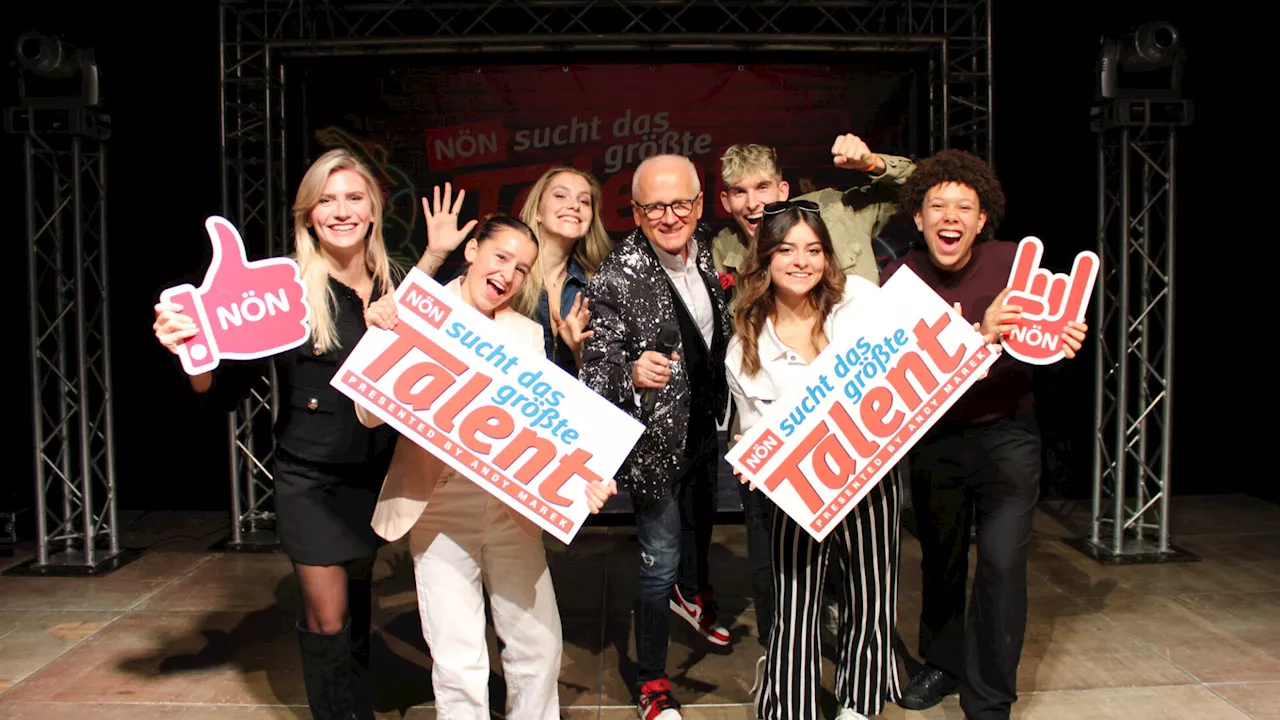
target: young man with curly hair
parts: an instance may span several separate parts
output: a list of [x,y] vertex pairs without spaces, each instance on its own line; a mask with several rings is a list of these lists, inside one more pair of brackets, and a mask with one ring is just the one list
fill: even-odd
[[[898,703],[906,709],[924,710],[957,691],[967,720],[1006,720],[1016,699],[1016,679],[1027,619],[1027,564],[1033,517],[1038,498],[1041,467],[1040,437],[1033,403],[1031,367],[1007,355],[997,360],[986,378],[974,385],[918,444],[909,457],[911,492],[922,556],[923,589],[919,652],[926,664],[911,680]],[[1016,321],[1021,308],[1004,304],[1017,243],[988,239],[1005,212],[1005,198],[996,175],[981,159],[962,151],[946,150],[920,162],[900,190],[899,207],[913,217],[926,245],[885,266],[883,282],[905,265],[950,304],[959,304],[962,316],[979,326],[988,343],[998,343]],[[977,558],[974,582],[966,613],[966,587],[971,525],[976,523]],[[1062,336],[1068,359],[1080,349],[1087,327],[1073,322]]]

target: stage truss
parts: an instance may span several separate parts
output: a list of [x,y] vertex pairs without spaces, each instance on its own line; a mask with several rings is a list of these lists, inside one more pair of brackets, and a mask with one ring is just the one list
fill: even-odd
[[[225,216],[238,226],[252,256],[265,257],[286,251],[291,191],[286,184],[284,95],[286,58],[299,56],[466,54],[480,62],[493,53],[543,53],[567,60],[580,53],[659,54],[666,52],[866,52],[927,54],[929,65],[929,153],[946,148],[966,149],[992,161],[991,0],[792,0],[787,2],[730,0],[532,0],[357,2],[289,0],[222,0],[220,13],[223,198]],[[247,550],[273,547],[270,423],[275,417],[274,382],[264,377],[259,389],[227,420],[231,449],[232,532],[226,547]],[[414,258],[421,248],[392,248]]]
[[1104,563],[1162,562],[1198,559],[1168,542],[1171,477],[1174,329],[1174,280],[1177,130],[1192,121],[1189,100],[1160,101],[1117,99],[1095,106],[1093,128],[1098,137],[1098,252],[1100,261],[1091,331],[1097,336],[1092,516],[1090,536],[1072,544]]
[[31,405],[34,444],[36,557],[9,570],[5,574],[93,575],[113,570],[137,555],[119,547],[113,427],[106,218],[106,141],[109,135],[109,118],[97,107],[88,106],[76,98],[28,98],[24,95],[19,105],[5,109],[5,133],[22,136],[26,234]]

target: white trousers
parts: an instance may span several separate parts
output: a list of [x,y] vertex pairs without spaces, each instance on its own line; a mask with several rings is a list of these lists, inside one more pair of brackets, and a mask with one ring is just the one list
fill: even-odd
[[515,720],[559,720],[558,678],[562,651],[562,628],[542,540],[531,537],[511,520],[505,505],[468,479],[446,472],[423,513],[408,535],[414,560],[417,595],[423,632],[433,660],[432,678],[437,716],[440,720],[490,720],[489,693],[490,666],[486,638],[484,588],[489,590],[490,606],[496,633],[503,644],[501,663],[507,687],[506,716]]

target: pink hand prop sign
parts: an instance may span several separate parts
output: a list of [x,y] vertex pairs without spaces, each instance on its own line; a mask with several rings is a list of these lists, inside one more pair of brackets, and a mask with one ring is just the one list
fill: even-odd
[[198,332],[179,347],[180,362],[188,374],[195,375],[214,370],[222,359],[252,359],[270,356],[303,344],[309,337],[309,307],[298,264],[290,258],[277,258],[248,262],[242,238],[233,224],[220,216],[211,216],[204,223],[213,247],[212,260],[199,289],[184,283],[161,292],[160,301],[178,303],[197,326]]
[[1008,305],[1019,305],[1022,309],[1013,329],[1002,341],[1004,351],[1029,364],[1046,365],[1057,362],[1065,356],[1061,337],[1069,322],[1083,322],[1100,263],[1095,253],[1085,250],[1076,256],[1070,276],[1050,272],[1040,267],[1043,250],[1043,243],[1037,237],[1026,237],[1019,243],[1008,285],[1012,289],[1004,303]]

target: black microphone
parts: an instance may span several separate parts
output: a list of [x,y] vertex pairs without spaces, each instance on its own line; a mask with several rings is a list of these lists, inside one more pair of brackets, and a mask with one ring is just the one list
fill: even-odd
[[[655,346],[652,350],[668,358],[675,351],[680,341],[680,334],[678,326],[673,322],[669,321],[660,327]],[[660,388],[647,388],[642,392],[641,405],[642,417],[647,418],[652,411]]]

